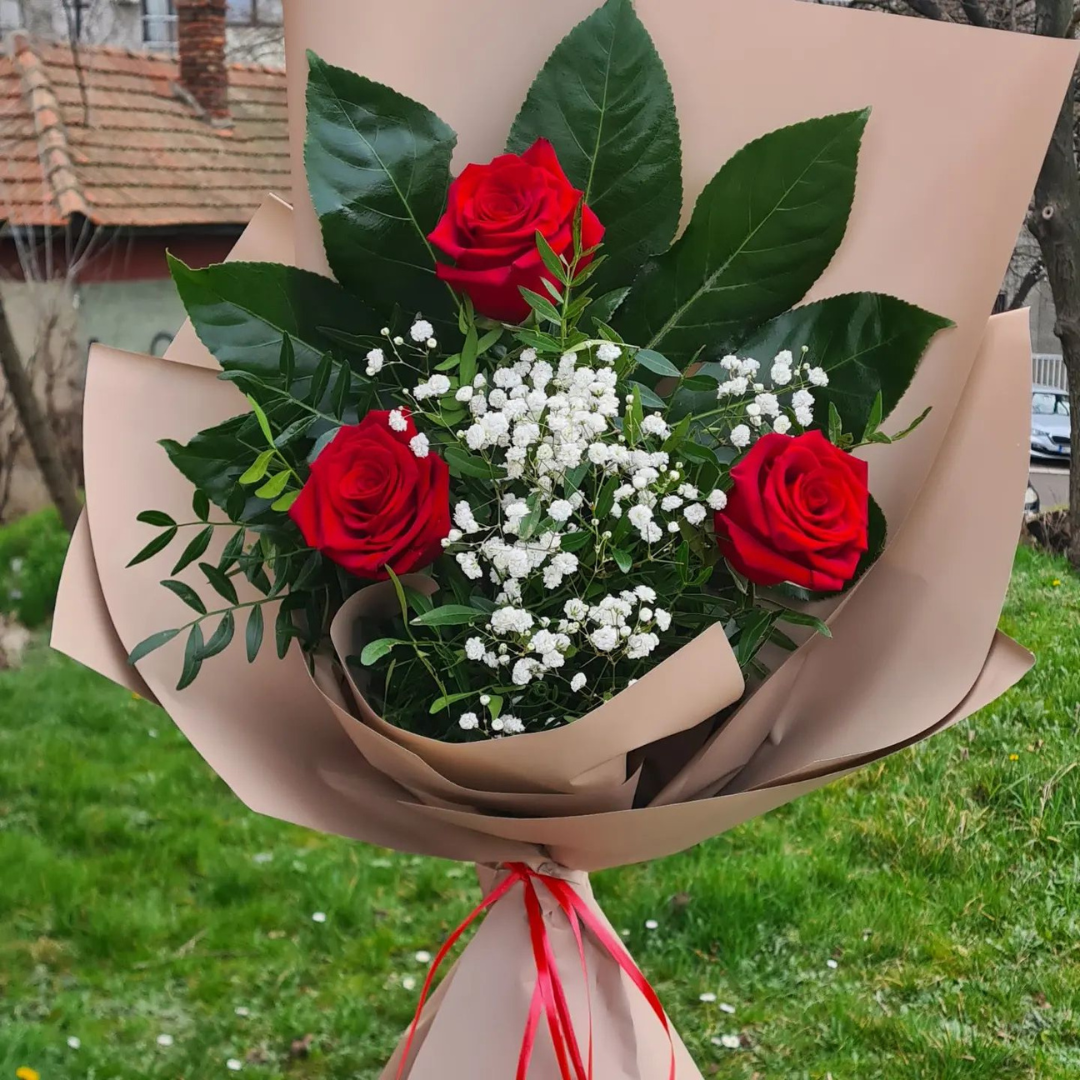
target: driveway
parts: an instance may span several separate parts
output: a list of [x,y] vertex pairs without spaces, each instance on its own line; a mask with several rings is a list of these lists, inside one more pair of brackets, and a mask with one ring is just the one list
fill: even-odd
[[1069,471],[1067,467],[1032,463],[1030,469],[1030,482],[1039,494],[1042,509],[1047,510],[1067,505],[1069,489]]

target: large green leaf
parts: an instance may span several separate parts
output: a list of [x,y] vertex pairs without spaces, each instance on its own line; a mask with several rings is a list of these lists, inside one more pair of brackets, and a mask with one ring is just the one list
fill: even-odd
[[778,352],[789,348],[797,357],[803,345],[809,348],[806,361],[827,371],[829,386],[815,389],[815,427],[826,428],[830,402],[838,409],[846,432],[862,435],[879,391],[882,396],[884,417],[890,414],[906,391],[930,340],[940,331],[954,324],[949,320],[891,296],[872,292],[840,295],[794,309],[769,322],[738,348],[739,355],[760,360],[764,382],[768,383],[769,365]]
[[450,293],[435,277],[435,257],[427,238],[444,210],[456,133],[425,106],[385,86],[347,70],[332,66],[310,52],[306,154],[307,178],[313,203],[320,219],[327,256],[333,272],[342,285],[384,313],[398,305],[421,312],[435,322],[446,318],[452,306]]
[[606,227],[604,250],[609,259],[596,276],[599,292],[629,283],[642,263],[650,256],[666,249],[677,229],[682,197],[680,136],[672,92],[664,67],[649,35],[635,13],[630,0],[610,0],[575,28],[556,48],[534,82],[513,125],[507,148],[520,154],[541,136],[553,144],[569,179],[585,193],[585,200]]
[[283,335],[291,337],[295,377],[302,393],[304,377],[310,378],[325,353],[349,351],[323,330],[328,327],[351,335],[377,338],[380,327],[374,315],[334,282],[325,277],[293,267],[269,263],[224,263],[197,270],[170,256],[170,267],[182,301],[199,337],[225,370],[243,370],[276,380],[280,372]]
[[667,253],[647,263],[618,315],[616,326],[622,337],[636,345],[655,349],[684,366],[703,346],[713,354],[726,350],[747,331],[798,303],[829,264],[844,235],[854,195],[859,149],[869,110],[814,119],[765,135],[742,149],[718,172],[699,197],[687,229]]

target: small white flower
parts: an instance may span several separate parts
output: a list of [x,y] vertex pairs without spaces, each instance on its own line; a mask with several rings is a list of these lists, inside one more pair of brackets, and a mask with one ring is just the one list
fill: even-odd
[[691,525],[697,526],[703,523],[707,515],[706,508],[699,503],[688,506],[684,512],[684,516]]
[[667,528],[668,533],[673,535],[679,532],[680,528],[678,522],[673,521],[668,523]]
[[373,349],[367,353],[366,360],[367,361],[366,374],[370,377],[377,375],[383,368],[385,361],[385,356],[382,349]]
[[598,359],[603,363],[613,363],[619,359],[622,354],[622,349],[615,343],[605,341],[597,347],[596,354]]
[[726,507],[728,499],[726,492],[720,489],[714,489],[707,497],[707,502],[710,508],[715,511],[721,511]]
[[715,1003],[717,999],[717,995],[715,993],[707,992],[699,995],[699,1001],[708,1004]]
[[812,393],[805,389],[800,389],[793,394],[792,399],[792,404],[794,408],[811,408],[814,404],[814,397]]
[[459,721],[459,727],[464,731],[471,731],[476,730],[479,726],[479,719],[475,713],[469,712],[460,716]]
[[839,966],[838,962],[834,959],[828,959],[827,962],[827,967],[832,970],[836,970]]
[[649,919],[645,921],[645,928],[650,931],[654,931],[659,928],[659,924],[657,920],[653,919]]
[[641,622],[651,622],[654,613],[652,609],[647,607],[641,607],[639,610],[639,618]]
[[467,640],[465,646],[465,650],[467,658],[474,661],[481,661],[486,650],[483,641],[477,637],[472,637]]
[[773,428],[776,433],[785,434],[789,431],[792,425],[789,417],[785,415],[780,415],[773,421]]
[[779,415],[780,409],[779,402],[775,394],[765,392],[758,394],[755,400],[762,414],[768,417],[775,417]]
[[800,407],[795,410],[796,421],[802,426],[807,427],[813,423],[813,411],[811,407]]
[[161,1034],[157,1036],[156,1042],[159,1046],[166,1047],[171,1047],[174,1043],[174,1039],[172,1035],[168,1034]]
[[430,964],[432,960],[432,957],[431,953],[425,950],[416,951],[414,959],[418,963],[424,965]]
[[714,1045],[719,1045],[727,1049],[739,1049],[741,1046],[741,1039],[739,1035],[730,1034],[722,1036],[718,1039],[713,1039]]
[[427,434],[419,433],[409,441],[409,447],[416,457],[421,459],[426,458],[429,454],[430,446]]
[[391,429],[398,432],[406,431],[408,427],[408,421],[401,409],[394,409],[389,413],[388,422]]
[[502,723],[503,733],[509,735],[520,734],[525,731],[525,723],[517,717],[510,715],[502,717]]
[[231,1058],[226,1061],[226,1066],[228,1070],[235,1072],[241,1071],[243,1067],[243,1064],[241,1060],[235,1058]]
[[654,413],[644,417],[641,424],[641,429],[643,433],[665,439],[670,435],[670,429],[661,416]]
[[410,336],[414,342],[419,343],[428,341],[434,334],[434,329],[431,323],[426,320],[418,319],[412,326],[410,330]]
[[823,368],[819,367],[811,367],[807,373],[808,380],[813,386],[820,387],[827,387],[829,384],[829,379],[827,374]]
[[590,635],[589,640],[598,651],[605,652],[610,652],[615,649],[619,641],[619,634],[615,627],[611,626],[602,626]]
[[262,865],[270,863],[274,858],[273,853],[267,852],[263,852],[252,855],[252,861],[258,865]]
[[661,632],[666,632],[671,625],[672,617],[668,611],[657,608],[654,614],[654,619],[657,626]]
[[78,1050],[81,1046],[81,1040],[75,1036],[70,1036],[67,1040],[68,1047],[74,1050]]
[[250,1017],[250,1009],[245,1006],[239,1006],[234,1009],[235,1015],[242,1018]]
[[483,572],[478,559],[475,553],[471,552],[461,552],[456,555],[456,560],[466,577],[472,580],[480,580],[483,576]]
[[326,913],[320,911],[312,914],[311,918],[313,922],[321,924],[326,923],[327,919]]
[[683,505],[683,501],[681,497],[673,494],[664,497],[661,502],[661,509],[666,512],[670,512],[678,509]]
[[401,987],[407,992],[411,992],[415,990],[417,985],[416,979],[412,975],[408,975],[401,978]]
[[404,343],[404,337],[398,335],[393,338],[393,344],[396,346],[402,346]]
[[647,603],[655,603],[657,596],[655,590],[648,586],[644,585],[639,585],[634,590],[634,594],[638,599]]
[[549,505],[549,514],[556,522],[565,522],[572,516],[574,508],[572,504],[566,500],[557,500]]
[[652,520],[653,515],[651,509],[647,506],[641,504],[637,504],[630,509],[628,515],[630,521],[639,531],[643,531]]
[[721,1003],[719,1007],[721,1011],[729,1015],[734,1015],[736,1011],[735,1007],[727,1003]]
[[571,599],[564,604],[564,613],[570,621],[580,622],[586,619],[588,615],[588,607],[581,599]]
[[435,350],[438,346],[438,341],[433,337],[427,340],[426,345],[429,350]]
[[474,395],[474,388],[470,385],[466,385],[459,388],[455,395],[455,399],[459,402],[470,402]]
[[730,432],[730,439],[732,446],[738,449],[742,449],[749,444],[751,437],[750,429],[745,425],[738,425]]
[[587,682],[586,674],[578,672],[571,680],[570,687],[572,692],[577,693],[581,691],[585,686]]

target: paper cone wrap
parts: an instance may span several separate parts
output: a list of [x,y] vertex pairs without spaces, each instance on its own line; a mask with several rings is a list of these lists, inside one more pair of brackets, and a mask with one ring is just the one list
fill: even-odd
[[[450,745],[401,731],[379,717],[346,672],[357,626],[387,598],[383,586],[358,594],[332,627],[335,653],[309,671],[297,649],[280,662],[268,650],[250,667],[239,649],[213,660],[190,689],[175,691],[181,646],[176,641],[129,668],[124,657],[144,637],[182,620],[182,602],[159,587],[160,567],[125,565],[149,537],[135,516],[150,505],[184,520],[192,491],[156,444],[164,437],[183,441],[247,407],[188,324],[162,360],[94,346],[86,385],[86,512],[72,540],[54,624],[54,646],[163,707],[236,794],[258,813],[399,850],[488,865],[555,863],[594,908],[584,872],[671,855],[942,730],[982,707],[1022,677],[1033,658],[996,630],[1020,526],[1029,446],[1030,345],[1025,311],[989,318],[1077,53],[1076,44],[771,0],[639,0],[637,7],[669,69],[682,126],[689,200],[737,147],[764,132],[812,116],[872,105],[848,237],[809,299],[856,290],[888,292],[950,317],[957,325],[937,337],[890,424],[901,427],[931,405],[930,419],[905,442],[868,451],[872,492],[892,529],[886,551],[848,596],[821,608],[834,636],[811,638],[744,699],[742,677],[721,628],[709,630],[605,706],[568,727],[486,743]],[[456,167],[496,155],[530,77],[566,30],[593,8],[590,0],[440,2],[436,0],[285,0],[295,192],[303,193],[304,49],[365,73],[427,103],[462,133]],[[406,1069],[411,1080],[513,1076],[536,974],[522,904],[510,895],[498,902],[425,1011]],[[662,1028],[612,959],[590,939],[587,945],[598,1075],[614,1080],[665,1076],[669,1050]],[[234,257],[282,261],[326,271],[317,222],[302,193],[294,210],[270,197],[237,245]],[[548,907],[548,930],[577,1020],[587,1028],[578,946],[560,914]],[[541,1031],[530,1077],[558,1077],[550,1043]],[[677,1039],[678,1080],[700,1076]]]

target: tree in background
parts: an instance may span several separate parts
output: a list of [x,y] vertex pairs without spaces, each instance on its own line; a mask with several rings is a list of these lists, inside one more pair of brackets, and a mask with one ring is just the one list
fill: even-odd
[[[1074,75],[1038,179],[1026,226],[1038,245],[1056,310],[1055,332],[1059,340],[1068,377],[1071,412],[1070,537],[1069,556],[1073,565],[1080,569],[1080,167],[1080,113],[1078,109],[1078,82]],[[1066,39],[1075,38],[1080,30],[1080,3],[1075,0],[853,0],[851,7],[875,9],[938,20]]]

